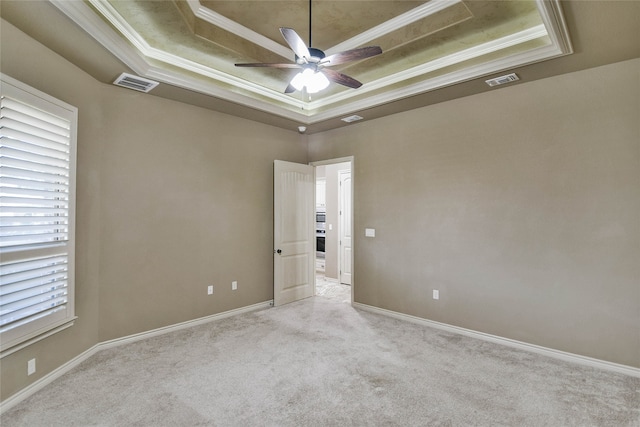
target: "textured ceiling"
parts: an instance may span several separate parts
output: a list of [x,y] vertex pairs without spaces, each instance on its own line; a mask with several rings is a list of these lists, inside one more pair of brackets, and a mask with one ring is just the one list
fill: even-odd
[[[86,5],[126,43],[109,48],[121,58],[132,48],[148,66],[138,66],[138,73],[168,83],[191,81],[194,89],[236,101],[255,108],[271,111],[307,124],[355,111],[366,105],[378,105],[404,96],[404,91],[424,91],[505,68],[570,53],[570,45],[562,24],[562,16],[555,3],[532,0],[493,1],[433,0],[426,2],[404,1],[280,1],[203,1],[193,0],[150,1],[87,0]],[[364,86],[356,90],[335,84],[315,96],[304,92],[282,93],[297,70],[264,68],[237,68],[233,64],[246,62],[291,63],[295,57],[279,33],[279,27],[290,27],[328,55],[365,46],[380,46],[384,52],[376,57],[340,65],[338,70],[363,82]],[[55,3],[75,21],[107,46],[112,39],[96,20],[87,19],[87,11],[62,3]],[[136,70],[135,60],[128,65]],[[420,84],[438,78],[434,83]]]
[[[413,13],[428,2],[375,2],[374,7],[367,7],[370,2],[352,2],[316,1],[312,16],[312,46],[331,53],[364,45],[379,45],[385,53],[378,57],[341,66],[339,70],[356,75],[366,83],[375,81],[427,62],[541,25],[542,21],[534,1],[473,2],[468,5],[461,1],[446,0],[438,10],[426,12],[414,21],[409,17],[388,29],[376,28],[403,14]],[[293,27],[307,43],[309,38],[309,4],[304,1],[215,1],[201,2],[200,7],[224,17],[280,45],[277,52],[244,38],[248,32],[238,28],[235,34],[197,16],[186,1],[149,2],[109,1],[114,11],[151,47],[236,76],[281,93],[295,70],[239,69],[234,67],[235,62],[292,62],[293,55],[280,34],[279,26]],[[354,92],[342,86],[334,85],[321,97],[340,92]],[[342,44],[366,32],[372,32],[369,36],[340,48]],[[545,38],[541,43],[549,43]]]
[[[527,0],[336,1],[313,0],[311,21],[312,47],[322,49],[327,55],[363,46],[378,45],[384,51],[379,56],[333,67],[363,82],[362,88],[352,89],[336,84],[315,95],[298,92],[285,95],[284,90],[296,71],[291,69],[239,68],[233,64],[247,62],[293,63],[295,57],[279,32],[279,27],[292,27],[305,42],[309,41],[309,2],[305,0],[279,1],[158,0],[106,0],[27,2],[3,0],[0,10],[5,18],[85,69],[101,81],[111,82],[124,70],[162,83],[150,93],[293,129],[299,124],[307,125],[311,132],[339,126],[339,118],[358,113],[366,119],[484,90],[474,83],[518,69],[526,77],[528,68],[573,54],[575,41],[563,10],[567,6],[578,11],[585,6],[555,1]],[[605,2],[600,10],[622,16],[618,2]],[[70,26],[82,29],[93,41],[79,40]],[[635,21],[624,16],[620,31],[627,31]],[[94,48],[96,42],[113,59],[109,60]],[[48,22],[63,26],[67,31],[48,29]],[[92,45],[92,54],[78,54],[77,49],[87,50]],[[620,45],[628,50],[629,41],[623,41]],[[441,91],[451,93],[442,98]]]

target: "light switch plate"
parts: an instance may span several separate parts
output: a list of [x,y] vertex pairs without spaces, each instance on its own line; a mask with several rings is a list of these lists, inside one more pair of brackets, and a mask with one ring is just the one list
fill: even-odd
[[375,229],[370,228],[366,228],[365,231],[365,237],[375,237]]

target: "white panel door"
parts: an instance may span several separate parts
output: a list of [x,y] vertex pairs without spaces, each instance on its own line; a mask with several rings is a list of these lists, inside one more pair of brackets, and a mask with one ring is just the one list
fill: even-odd
[[315,262],[314,258],[315,230],[315,206],[314,195],[315,185],[314,170],[312,166],[276,160],[274,164],[274,305],[278,306],[314,295],[315,277]]
[[341,170],[339,173],[339,208],[340,212],[339,223],[339,253],[340,283],[352,285],[352,226],[351,193],[352,189],[351,174],[350,170]]

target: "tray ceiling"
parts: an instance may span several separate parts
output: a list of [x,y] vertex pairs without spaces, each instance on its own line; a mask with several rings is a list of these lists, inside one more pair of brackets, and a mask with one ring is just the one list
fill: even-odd
[[497,72],[571,53],[571,47],[560,9],[556,1],[522,0],[505,1],[461,0],[403,1],[337,1],[315,0],[312,5],[312,44],[327,54],[369,45],[380,45],[384,51],[382,55],[333,68],[364,82],[360,89],[351,89],[335,84],[312,96],[299,92],[285,95],[284,90],[296,70],[234,67],[235,62],[293,62],[294,56],[279,32],[279,27],[293,27],[307,43],[309,38],[309,3],[305,0],[283,1],[229,1],[207,0],[124,1],[92,0],[77,2],[54,0],[53,4],[137,74],[170,85],[218,98],[305,124],[312,124]]

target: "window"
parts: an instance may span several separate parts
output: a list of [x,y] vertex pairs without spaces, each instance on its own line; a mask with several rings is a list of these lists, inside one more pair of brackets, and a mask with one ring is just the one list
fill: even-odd
[[0,350],[4,356],[35,341],[72,325],[74,318],[74,239],[75,209],[75,165],[77,112],[76,108],[25,85],[5,75],[0,75],[0,328]]

